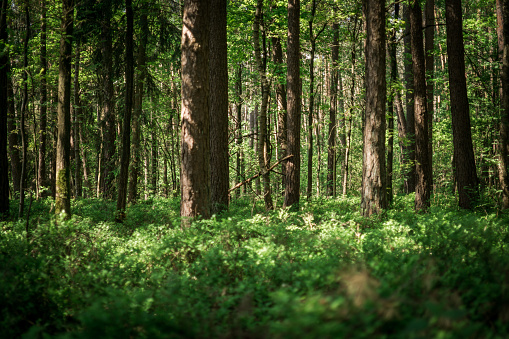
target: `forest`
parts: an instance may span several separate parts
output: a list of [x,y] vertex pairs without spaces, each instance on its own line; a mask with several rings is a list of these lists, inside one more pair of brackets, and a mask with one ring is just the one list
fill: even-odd
[[387,338],[506,338],[509,332],[509,0],[0,0],[0,338],[126,338]]

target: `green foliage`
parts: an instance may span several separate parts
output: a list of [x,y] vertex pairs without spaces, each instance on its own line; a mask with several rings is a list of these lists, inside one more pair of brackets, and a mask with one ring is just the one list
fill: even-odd
[[64,337],[142,337],[146,338],[233,337],[452,337],[503,337],[508,335],[509,306],[509,286],[507,245],[509,241],[508,216],[460,211],[445,207],[433,207],[429,214],[418,215],[412,212],[413,196],[396,197],[393,209],[376,218],[364,219],[359,215],[357,198],[314,200],[304,203],[299,211],[280,210],[251,216],[251,204],[246,200],[234,205],[223,216],[194,222],[192,227],[181,230],[177,200],[152,199],[129,207],[125,224],[116,224],[111,219],[115,207],[113,203],[97,199],[78,200],[73,206],[74,215],[68,220],[58,220],[49,212],[51,200],[34,202],[28,243],[23,222],[5,222],[0,225],[0,329],[2,337],[50,335]]

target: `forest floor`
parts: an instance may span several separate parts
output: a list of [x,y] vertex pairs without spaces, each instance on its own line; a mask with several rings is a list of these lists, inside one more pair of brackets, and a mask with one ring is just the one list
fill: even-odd
[[55,220],[50,211],[51,200],[34,201],[28,226],[25,220],[0,222],[0,338],[26,337],[120,338],[366,338],[378,337],[425,338],[509,337],[509,215],[492,210],[462,211],[455,208],[453,199],[444,199],[426,214],[413,213],[413,196],[397,197],[393,207],[382,215],[367,220],[359,215],[359,198],[318,199],[302,203],[298,213],[284,210],[262,213],[262,205],[256,205],[254,213],[251,200],[234,201],[228,212],[211,220],[197,221],[189,229],[180,230],[179,200],[151,199],[129,207],[124,224],[114,223],[115,203],[98,199],[84,199],[73,202],[73,216],[69,221]]

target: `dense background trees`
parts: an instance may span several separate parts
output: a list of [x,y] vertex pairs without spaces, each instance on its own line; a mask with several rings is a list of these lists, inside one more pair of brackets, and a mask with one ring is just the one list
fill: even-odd
[[[220,11],[199,15],[197,19],[210,20],[210,45],[207,60],[197,59],[210,74],[194,92],[185,88],[186,73],[199,74],[184,58],[181,64],[183,1],[141,1],[133,4],[133,34],[128,33],[128,4],[119,0],[77,0],[73,3],[42,0],[13,0],[5,2],[5,25],[1,90],[6,99],[1,112],[0,155],[7,154],[0,175],[9,170],[9,188],[1,191],[3,201],[20,199],[20,213],[26,188],[36,197],[55,196],[60,199],[88,197],[119,198],[119,210],[124,210],[123,195],[131,203],[154,196],[172,196],[188,187],[184,169],[190,166],[202,183],[196,184],[210,200],[200,216],[223,211],[231,199],[263,200],[266,209],[297,204],[304,188],[308,197],[343,194],[358,195],[361,189],[365,208],[375,211],[386,208],[394,195],[416,192],[416,209],[424,210],[450,192],[458,193],[460,207],[470,208],[488,199],[490,205],[507,207],[507,113],[503,63],[504,35],[504,3],[469,1],[386,3],[385,10],[372,16],[386,26],[376,40],[368,14],[372,2],[365,2],[366,15],[362,18],[361,1],[308,0],[295,4],[272,0],[221,2]],[[197,133],[209,141],[210,160],[201,159],[208,151],[200,147],[200,160],[187,162],[187,150],[180,113],[197,94],[208,98],[199,112],[210,111],[209,123],[197,123]],[[373,208],[367,208],[366,187],[374,179],[381,190]],[[368,143],[376,133],[379,170],[372,172]],[[374,38],[380,46],[380,66],[373,66],[370,47]],[[60,34],[60,24],[73,19],[75,28]],[[375,79],[372,68],[386,85],[370,86]],[[381,115],[372,127],[371,112]],[[211,162],[211,175],[207,174],[206,163]],[[57,202],[57,210],[70,210]],[[59,50],[60,39],[66,49]]]

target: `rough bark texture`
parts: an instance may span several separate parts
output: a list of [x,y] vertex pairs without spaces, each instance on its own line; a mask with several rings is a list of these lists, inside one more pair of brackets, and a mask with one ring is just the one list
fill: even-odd
[[404,64],[404,73],[406,96],[406,128],[404,153],[403,162],[406,170],[404,182],[404,190],[406,194],[415,192],[416,178],[415,151],[415,126],[414,103],[414,79],[412,65],[412,61],[410,56],[412,52],[411,47],[410,22],[410,9],[408,5],[404,5],[404,19],[406,23],[404,35],[404,53],[405,57]]
[[210,140],[211,196],[211,207],[213,213],[220,213],[228,208],[229,171],[228,154],[228,76],[227,53],[227,0],[211,0],[210,15],[210,42],[209,46],[210,50],[209,58],[210,76]]
[[387,207],[385,148],[385,137],[386,121],[385,117],[386,101],[386,70],[385,66],[386,58],[385,29],[385,0],[365,0],[364,7],[366,22],[366,45],[365,49],[366,61],[366,99],[363,160],[363,173],[361,199],[362,214],[366,217],[379,213]]
[[71,123],[70,114],[71,82],[71,70],[72,42],[71,38],[73,33],[74,0],[63,0],[63,11],[61,29],[59,69],[58,92],[57,119],[57,126],[58,130],[57,135],[56,160],[56,181],[55,212],[57,216],[64,212],[68,218],[71,214],[70,205],[71,192],[70,185],[70,127]]
[[142,8],[140,15],[140,25],[141,30],[140,34],[137,58],[136,87],[133,106],[132,126],[131,161],[129,174],[128,193],[128,203],[136,203],[138,196],[137,188],[139,172],[140,172],[140,156],[139,151],[141,130],[139,120],[142,112],[143,104],[144,84],[146,77],[146,47],[149,33],[147,13],[145,8]]
[[288,207],[292,206],[298,208],[300,197],[300,144],[301,110],[301,99],[302,87],[300,77],[300,0],[288,0],[288,27],[287,60],[287,108],[288,112],[287,119],[287,155],[294,155],[286,162],[286,177],[284,206]]
[[111,21],[112,11],[110,1],[103,1],[102,13],[103,12],[101,39],[101,43],[103,87],[103,105],[101,115],[101,136],[102,147],[99,186],[99,193],[105,198],[112,199],[114,192],[114,179],[115,155],[116,151],[115,142],[117,133],[115,129],[116,125],[115,118],[115,103],[113,81],[113,54],[112,50]]
[[41,70],[40,74],[41,78],[40,91],[40,109],[39,132],[39,144],[38,165],[37,182],[39,186],[47,186],[46,171],[46,166],[47,130],[47,81],[46,77],[47,71],[47,26],[46,22],[47,18],[46,7],[46,0],[41,0],[41,25],[40,46],[40,56]]
[[127,201],[127,194],[128,172],[130,160],[130,145],[131,123],[131,118],[133,105],[134,83],[134,72],[133,41],[134,30],[133,15],[132,0],[125,0],[127,25],[125,40],[126,42],[126,53],[125,58],[126,62],[125,75],[126,80],[125,99],[125,111],[123,119],[120,171],[118,182],[118,190],[116,214],[116,221],[122,221],[125,217],[125,213]]
[[209,115],[209,68],[208,64],[209,44],[209,10],[208,2],[197,0],[185,0],[184,5],[183,26],[181,47],[182,53],[181,67],[182,71],[182,105],[181,140],[182,144],[181,159],[181,214],[184,226],[188,226],[189,218],[200,216],[204,218],[210,218],[210,152],[209,129],[210,120]]
[[334,195],[336,184],[336,146],[337,124],[336,120],[337,114],[337,98],[338,76],[339,45],[339,26],[336,22],[332,27],[334,32],[333,39],[333,43],[331,49],[332,68],[330,84],[330,99],[329,122],[327,138],[328,142],[327,165],[327,195],[332,196]]
[[415,162],[416,164],[415,209],[419,211],[426,211],[430,204],[430,180],[431,164],[429,163],[428,148],[428,125],[425,70],[425,58],[424,53],[422,23],[422,10],[418,1],[415,0],[410,7],[411,42],[412,58],[412,65],[414,81],[414,106],[415,128]]
[[8,70],[7,65],[9,61],[8,54],[5,49],[5,45],[7,41],[7,29],[6,25],[7,5],[8,0],[1,0],[0,9],[0,52],[0,66],[0,220],[7,218],[9,215],[9,191],[8,168],[7,145],[7,113],[8,104],[7,99],[9,78],[7,72]]
[[499,43],[499,51],[502,51],[501,59],[502,65],[502,97],[501,118],[499,128],[499,143],[498,147],[499,157],[499,166],[498,164],[499,179],[502,191],[502,209],[509,209],[509,178],[508,174],[509,156],[509,0],[497,0],[497,16],[499,19],[498,39]]
[[451,108],[453,132],[454,156],[454,164],[459,200],[459,207],[467,209],[472,208],[478,198],[478,181],[476,170],[471,133],[471,129],[465,72],[464,50],[462,24],[462,17],[461,0],[446,0],[446,22],[449,83],[451,102]]
[[263,0],[257,0],[257,5],[255,13],[255,18],[253,24],[253,37],[255,56],[257,67],[261,80],[261,86],[262,100],[260,108],[259,117],[258,151],[258,160],[263,180],[263,194],[266,210],[272,210],[273,206],[270,182],[270,173],[268,170],[270,160],[269,149],[269,139],[267,123],[267,112],[269,93],[270,88],[265,71],[265,63],[262,57],[260,42],[260,29],[262,18]]

